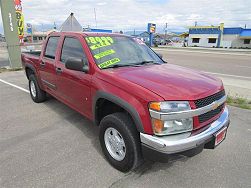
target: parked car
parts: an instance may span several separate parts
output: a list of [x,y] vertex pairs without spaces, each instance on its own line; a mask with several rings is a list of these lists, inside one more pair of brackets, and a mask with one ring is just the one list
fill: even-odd
[[39,103],[46,100],[46,92],[94,122],[100,129],[99,137],[101,146],[105,156],[109,163],[117,169],[124,172],[134,169],[145,159],[161,161],[167,159],[169,155],[198,148],[214,148],[224,140],[229,123],[229,113],[225,104],[226,96],[222,82],[218,79],[201,72],[166,63],[162,58],[140,40],[128,36],[117,34],[91,33],[55,32],[48,36],[40,52],[33,52],[22,53],[22,61],[29,83],[30,94],[33,101]]

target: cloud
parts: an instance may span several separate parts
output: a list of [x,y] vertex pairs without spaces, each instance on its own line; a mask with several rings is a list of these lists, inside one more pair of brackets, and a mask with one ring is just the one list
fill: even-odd
[[23,0],[22,3],[26,23],[31,23],[38,26],[44,24],[51,25],[52,27],[55,21],[57,25],[61,25],[71,12],[74,12],[76,17],[83,26],[91,25],[90,26],[95,28],[94,8],[96,9],[97,17],[97,23],[99,28],[118,30],[145,30],[148,22],[152,22],[157,24],[157,30],[162,33],[166,22],[168,24],[168,30],[185,30],[189,26],[194,25],[195,20],[200,25],[217,25],[221,22],[224,22],[226,27],[240,26],[244,27],[245,23],[251,28],[251,13],[250,9],[251,5],[251,1],[243,0],[202,0],[198,1],[194,0],[120,0],[113,1],[95,0],[31,0]]
[[102,6],[108,4],[105,2],[101,2],[96,4],[99,6]]

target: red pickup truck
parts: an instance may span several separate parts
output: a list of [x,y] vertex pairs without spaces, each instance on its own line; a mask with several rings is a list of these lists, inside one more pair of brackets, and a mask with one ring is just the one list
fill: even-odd
[[229,125],[229,113],[225,104],[226,96],[222,82],[218,79],[201,72],[166,63],[162,58],[140,40],[136,38],[118,34],[91,33],[55,32],[48,36],[40,52],[22,53],[22,61],[29,83],[30,94],[33,101],[39,103],[46,100],[46,92],[94,122],[100,129],[99,137],[101,146],[105,156],[109,163],[117,169],[124,172],[136,168],[145,158],[160,161],[167,159],[169,155],[199,148],[208,148],[213,149],[225,139],[227,129]]

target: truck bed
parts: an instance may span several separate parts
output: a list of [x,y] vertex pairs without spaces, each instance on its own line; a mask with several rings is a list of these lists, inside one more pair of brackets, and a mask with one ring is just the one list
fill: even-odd
[[36,56],[40,56],[41,52],[42,51],[29,51],[25,52],[21,52],[24,54],[32,55]]
[[40,57],[41,51],[25,51],[27,52],[22,52],[21,55],[22,63],[25,68],[25,63],[28,63],[34,66],[34,68],[36,64],[39,64]]

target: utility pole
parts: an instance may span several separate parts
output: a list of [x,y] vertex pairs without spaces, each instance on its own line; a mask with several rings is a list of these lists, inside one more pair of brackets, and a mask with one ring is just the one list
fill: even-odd
[[57,28],[56,23],[54,21],[54,25],[53,29],[56,30]]
[[21,53],[20,44],[18,36],[18,28],[16,16],[16,13],[13,0],[0,0],[0,4],[2,17],[4,32],[4,33],[6,40],[9,57],[10,64],[11,68],[20,68],[21,66]]
[[97,27],[97,20],[96,13],[96,9],[94,7],[94,13],[95,19],[96,29]]
[[42,22],[42,34],[44,34],[44,26]]
[[166,23],[165,28],[165,43],[167,39],[167,29],[168,23]]

